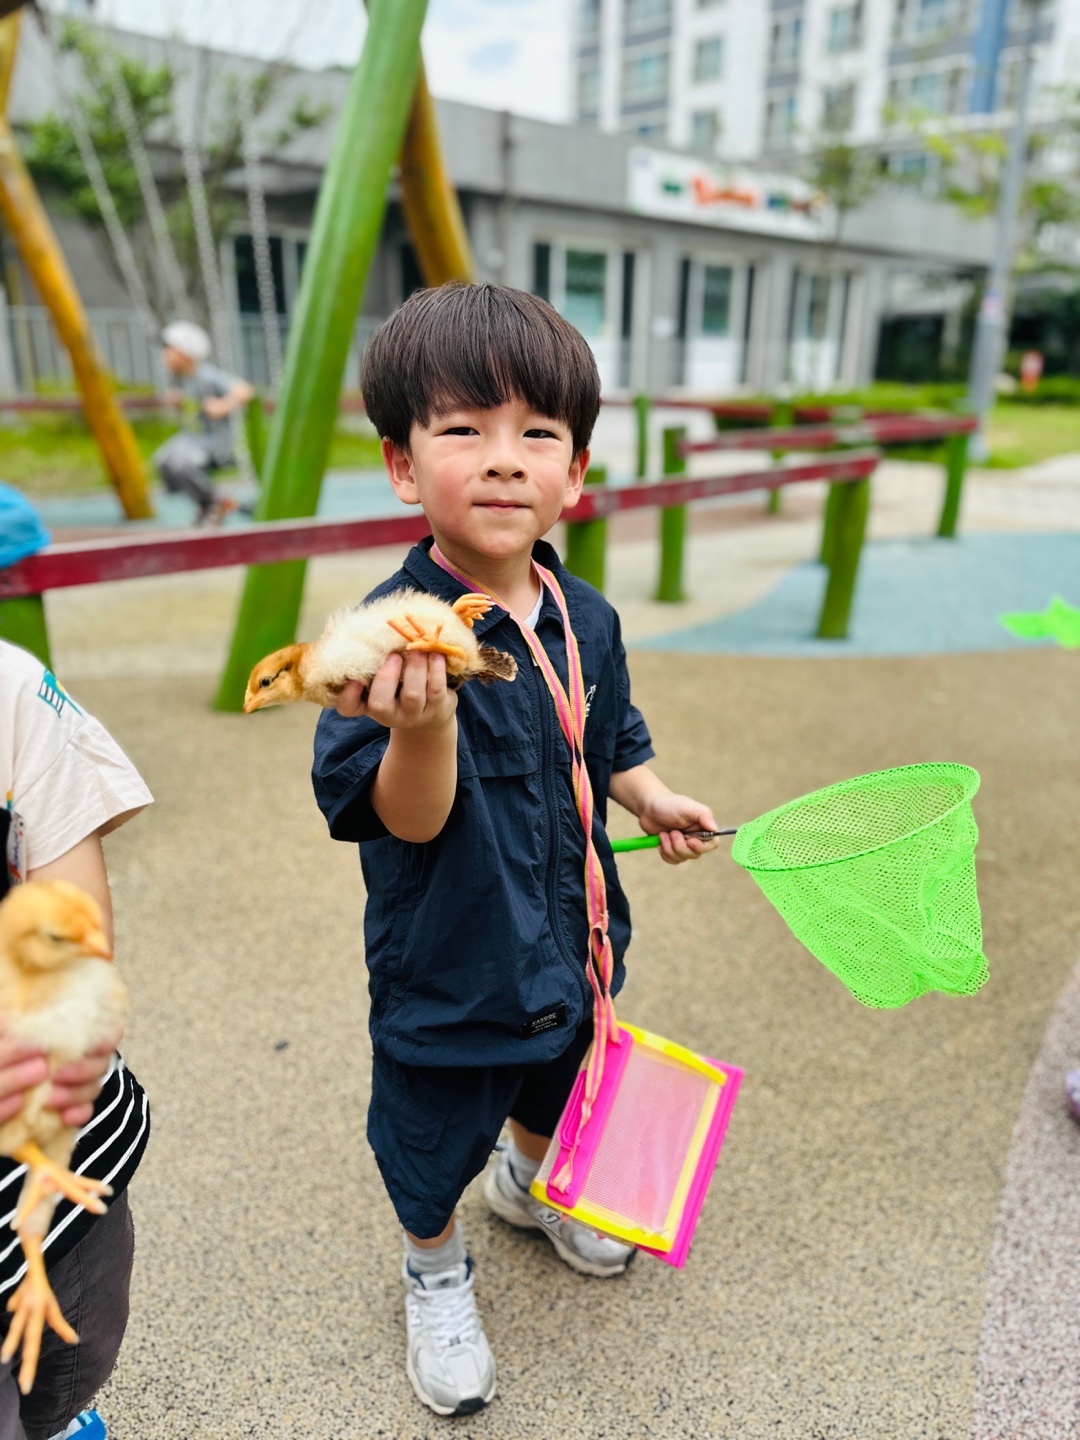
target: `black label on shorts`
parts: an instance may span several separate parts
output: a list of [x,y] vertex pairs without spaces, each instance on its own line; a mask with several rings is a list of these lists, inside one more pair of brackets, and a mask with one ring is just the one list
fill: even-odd
[[561,1003],[553,1007],[544,1010],[530,1017],[521,1027],[520,1034],[522,1038],[531,1038],[557,1028],[567,1026],[567,1014],[565,1004]]

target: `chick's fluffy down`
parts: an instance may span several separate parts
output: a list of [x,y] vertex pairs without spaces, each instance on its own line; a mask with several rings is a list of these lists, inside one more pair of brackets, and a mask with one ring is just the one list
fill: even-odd
[[431,635],[441,626],[440,639],[463,650],[466,658],[447,656],[447,674],[451,677],[467,677],[484,673],[487,664],[473,631],[448,604],[425,592],[402,590],[353,608],[339,610],[330,617],[304,675],[309,684],[321,684],[335,690],[351,679],[367,685],[391,653],[407,651],[409,641],[388,623],[391,619],[409,629],[407,617]]

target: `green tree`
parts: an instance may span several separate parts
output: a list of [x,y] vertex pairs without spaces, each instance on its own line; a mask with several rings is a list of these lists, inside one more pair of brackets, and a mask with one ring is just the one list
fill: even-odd
[[[177,77],[171,64],[148,65],[111,46],[91,26],[70,20],[60,34],[61,50],[77,53],[86,82],[70,102],[78,106],[122,222],[130,237],[150,299],[160,320],[169,308],[130,148],[113,97],[110,60],[119,66],[143,145],[154,152],[166,147],[175,153],[184,117],[177,115]],[[196,99],[195,113],[212,117],[200,136],[200,159],[216,247],[247,212],[244,192],[236,188],[235,176],[243,167],[244,135],[238,76],[228,72],[213,78],[216,94],[201,93]],[[104,221],[81,159],[71,121],[63,114],[51,113],[29,125],[24,154],[29,170],[55,207],[81,219],[90,229],[109,268],[122,279],[105,231]],[[209,309],[199,266],[192,213],[181,166],[173,163],[165,173],[155,165],[155,177],[188,294],[206,320]],[[300,132],[319,126],[329,113],[302,95],[293,102],[273,135],[273,144],[282,148]],[[278,94],[288,68],[279,62],[260,71],[250,84],[252,110],[256,118],[265,113]],[[205,93],[212,79],[206,68],[202,87]]]

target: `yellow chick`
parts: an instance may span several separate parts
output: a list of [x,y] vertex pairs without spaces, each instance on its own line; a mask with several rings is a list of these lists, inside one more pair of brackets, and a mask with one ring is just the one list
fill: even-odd
[[115,969],[98,902],[75,885],[61,881],[31,881],[12,889],[0,905],[0,1014],[7,1034],[43,1051],[48,1061],[50,1077],[29,1092],[20,1113],[0,1126],[0,1152],[29,1167],[12,1226],[19,1237],[27,1264],[26,1276],[7,1304],[13,1316],[0,1358],[6,1364],[22,1343],[19,1387],[25,1395],[32,1387],[46,1321],[66,1342],[76,1343],[78,1336],[64,1318],[46,1276],[42,1245],[61,1195],[97,1215],[106,1212],[102,1197],[113,1192],[108,1184],[72,1173],[69,1167],[78,1132],[65,1124],[58,1112],[45,1106],[56,1070],[106,1042],[121,1029],[127,1010],[127,989]]
[[429,594],[405,589],[360,606],[334,612],[317,642],[290,645],[264,658],[254,667],[248,683],[243,709],[247,712],[306,699],[327,708],[334,706],[346,682],[359,681],[366,687],[391,653],[413,651],[445,654],[449,684],[453,689],[473,677],[486,684],[496,679],[513,680],[518,669],[513,656],[479,644],[472,632],[473,622],[492,607],[485,595],[464,595],[451,605]]

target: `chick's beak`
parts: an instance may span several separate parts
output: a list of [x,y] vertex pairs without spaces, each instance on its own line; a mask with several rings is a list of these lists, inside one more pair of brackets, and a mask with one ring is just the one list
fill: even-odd
[[94,927],[85,932],[82,942],[85,953],[109,961],[113,961],[113,952],[111,944],[105,934],[100,928]]

